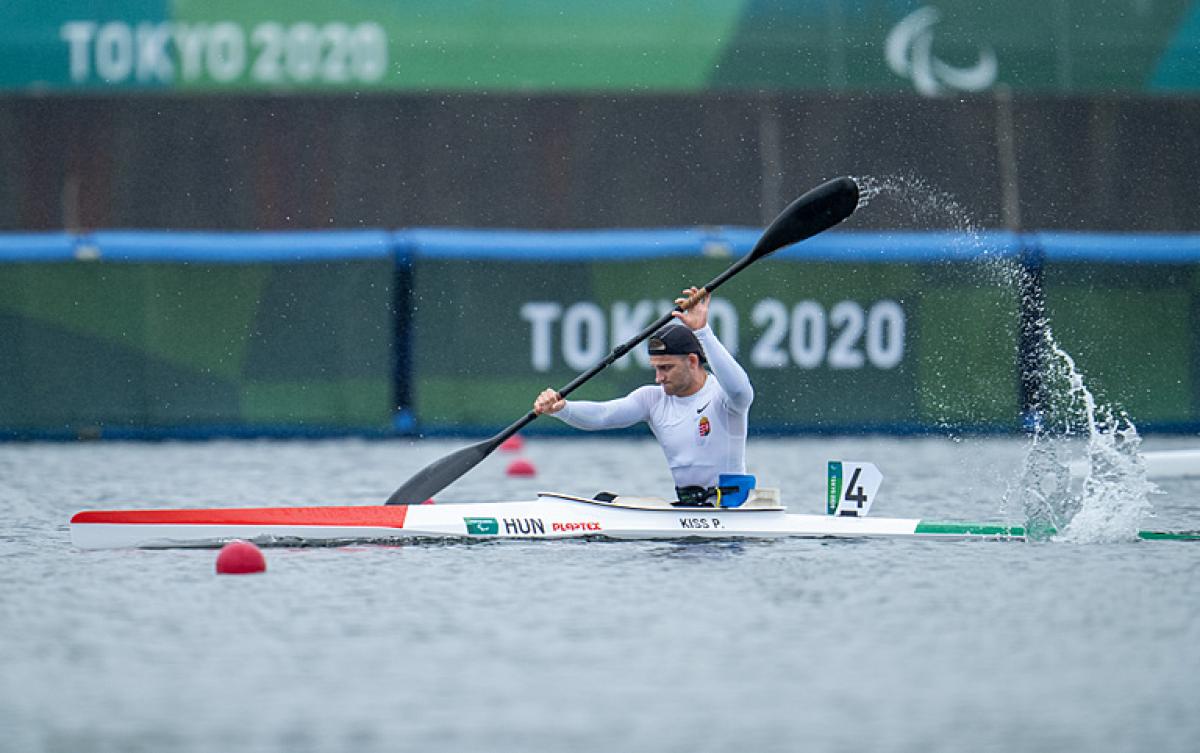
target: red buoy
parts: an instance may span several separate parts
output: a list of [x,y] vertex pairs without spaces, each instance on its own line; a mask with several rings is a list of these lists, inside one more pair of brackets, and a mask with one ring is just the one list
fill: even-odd
[[536,475],[536,470],[532,463],[523,459],[517,459],[508,465],[506,472],[508,476],[517,477],[532,477]]
[[218,555],[216,563],[216,573],[221,574],[246,574],[264,572],[266,568],[265,557],[259,548],[253,543],[241,540],[233,540],[223,546]]
[[514,434],[503,441],[499,447],[500,451],[511,452],[517,452],[524,448],[524,439],[518,434]]

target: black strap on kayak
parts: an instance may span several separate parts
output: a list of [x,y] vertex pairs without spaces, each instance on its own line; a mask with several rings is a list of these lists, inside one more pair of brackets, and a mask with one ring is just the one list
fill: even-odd
[[715,488],[693,485],[682,487],[675,487],[677,501],[672,503],[673,506],[684,507],[714,507],[713,503],[708,500],[717,494]]
[[675,487],[677,499],[672,505],[678,507],[722,507],[721,500],[723,496],[734,494],[742,490],[737,486],[704,487],[697,485],[681,487]]

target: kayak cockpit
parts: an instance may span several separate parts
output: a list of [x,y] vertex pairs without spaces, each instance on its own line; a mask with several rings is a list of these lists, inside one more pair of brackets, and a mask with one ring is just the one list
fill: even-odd
[[557,492],[538,492],[539,499],[551,499],[585,503],[610,508],[615,507],[642,510],[668,510],[676,512],[692,510],[719,509],[723,512],[780,511],[785,509],[780,500],[780,490],[771,488],[755,488],[750,491],[745,502],[736,507],[694,507],[680,506],[662,498],[654,497],[638,497],[619,495],[603,491],[592,498],[583,497]]

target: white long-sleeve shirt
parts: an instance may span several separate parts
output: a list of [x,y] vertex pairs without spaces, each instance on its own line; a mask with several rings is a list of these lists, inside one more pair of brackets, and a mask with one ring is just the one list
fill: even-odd
[[686,397],[669,396],[658,384],[638,388],[625,397],[603,402],[567,401],[566,406],[554,415],[573,427],[588,430],[624,428],[645,420],[660,443],[677,487],[691,486],[714,487],[721,473],[745,473],[745,451],[749,411],[754,395],[748,375],[719,341],[709,326],[693,331],[705,352],[711,371],[700,390]]

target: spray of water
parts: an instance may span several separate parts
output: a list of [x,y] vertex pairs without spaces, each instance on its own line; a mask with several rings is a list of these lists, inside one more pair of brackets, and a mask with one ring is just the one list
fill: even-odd
[[1144,460],[1139,452],[1141,440],[1130,417],[1099,401],[1088,387],[1072,356],[1056,342],[1048,324],[1042,330],[1043,363],[1041,400],[1035,407],[1033,431],[1020,482],[1014,490],[1024,509],[1029,535],[1033,540],[1053,539],[1078,543],[1096,543],[1136,540],[1142,519],[1153,512],[1148,498],[1158,490],[1147,478]]
[[863,210],[877,197],[884,195],[892,201],[899,204],[916,220],[930,220],[944,227],[948,220],[951,228],[967,234],[967,241],[977,240],[979,232],[970,215],[953,195],[935,188],[917,175],[897,175],[853,177],[860,190],[858,209]]
[[1005,255],[987,241],[983,230],[976,222],[969,211],[951,194],[936,188],[918,176],[908,174],[853,177],[860,189],[858,212],[880,197],[884,197],[889,209],[902,211],[904,219],[914,224],[949,229],[951,236],[947,240],[954,251],[963,252],[982,263],[979,268],[985,284],[1008,286],[1017,285],[1021,267],[1016,261]]
[[[1144,461],[1139,453],[1140,438],[1130,417],[1098,402],[1070,354],[1058,344],[1048,320],[1040,315],[1023,324],[1032,356],[1023,368],[1036,372],[1026,375],[1026,383],[1038,385],[1027,417],[1029,442],[1020,473],[1004,494],[1003,507],[1019,507],[1023,512],[1029,537],[1034,540],[1050,539],[1080,543],[1136,540],[1141,519],[1152,512],[1148,496],[1157,490],[1147,479]],[[883,197],[906,212],[909,218],[956,231],[956,240],[978,260],[981,284],[1000,286],[1016,292],[1026,310],[1041,311],[1040,288],[1029,269],[1017,260],[991,247],[969,213],[952,195],[933,187],[917,176],[856,176],[860,189],[860,210]]]

